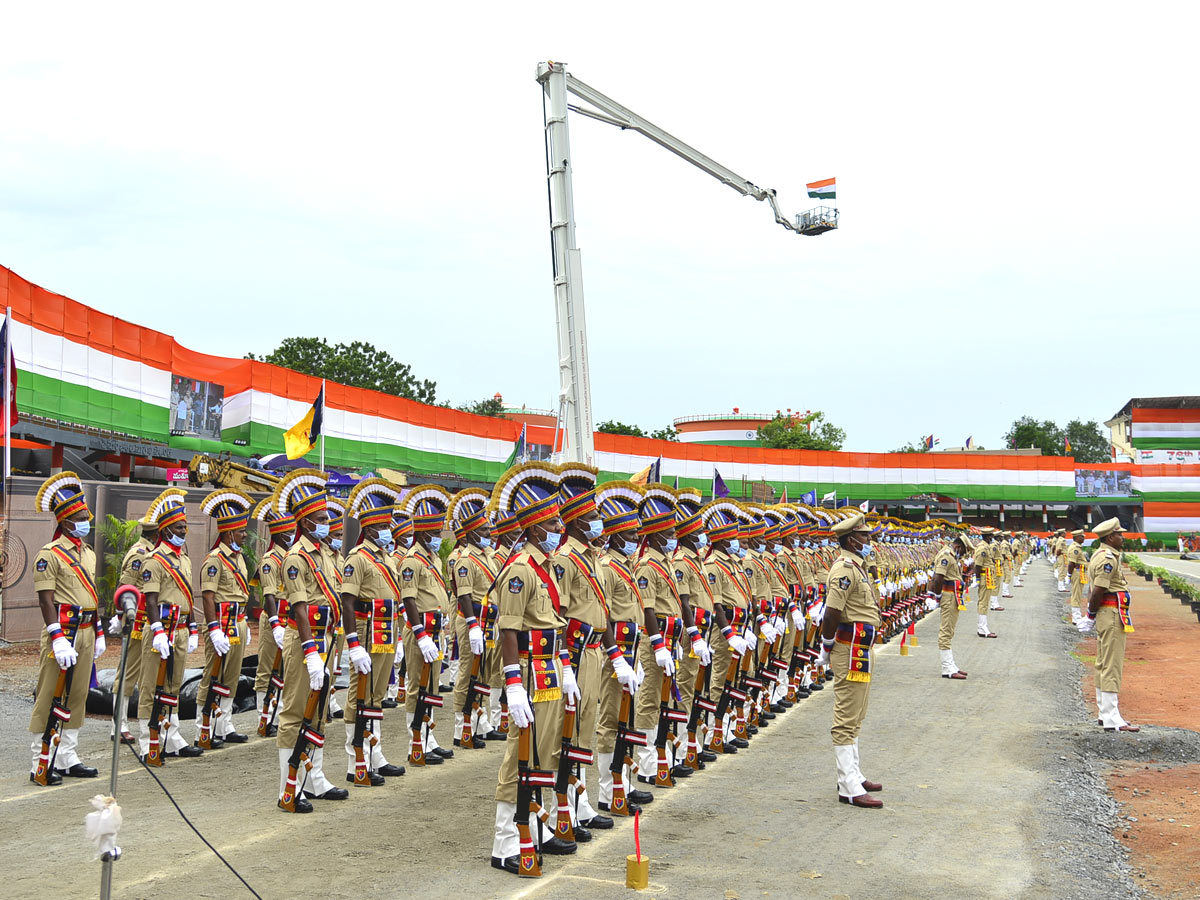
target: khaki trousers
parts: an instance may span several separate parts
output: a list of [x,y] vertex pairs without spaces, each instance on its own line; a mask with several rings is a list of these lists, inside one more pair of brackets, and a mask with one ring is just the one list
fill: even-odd
[[[152,648],[152,642],[148,637],[142,641],[143,655],[140,674],[138,712],[138,719],[148,719],[152,710],[161,656]],[[168,674],[163,688],[166,693],[177,696],[181,688],[187,661],[188,630],[186,624],[181,623],[176,630],[172,657],[168,663]]]
[[[72,716],[64,729],[78,729],[82,726],[86,713],[86,703],[94,654],[94,631],[90,624],[78,629],[73,644],[78,654],[78,659],[71,677],[71,683],[67,698],[67,706]],[[35,702],[30,718],[28,730],[41,735],[46,727],[60,670],[52,651],[52,640],[43,627],[40,640],[40,661]]]
[[[283,679],[282,700],[278,719],[277,748],[292,750],[296,744],[308,699],[311,691],[308,671],[305,662],[298,630],[288,626],[285,634],[283,654]],[[332,654],[325,659],[325,669],[329,675],[332,695]],[[325,733],[324,720],[313,723],[319,732]],[[325,706],[328,713],[328,698]]]
[[[830,654],[830,663],[834,673],[834,699],[833,722],[831,729],[832,743],[836,746],[855,744],[867,711],[871,683],[850,681],[847,677],[849,671],[850,649],[849,645],[837,642]],[[871,654],[871,668],[875,670],[875,656],[873,648]]]
[[1095,629],[1097,640],[1096,679],[1096,689],[1102,692],[1119,693],[1121,689],[1126,640],[1127,636],[1116,607],[1100,607],[1096,616]]
[[940,600],[940,622],[938,636],[938,644],[939,650],[952,650],[952,641],[955,633],[959,612],[953,588],[952,590],[942,592]]
[[[453,701],[453,714],[463,714],[476,656],[471,651],[469,637],[469,627],[465,618],[456,612],[453,614],[454,632],[459,653],[459,662],[458,677],[454,680]],[[488,682],[488,673],[484,668],[487,660],[486,653],[478,677],[480,681]],[[492,654],[498,656],[497,652]]]
[[[131,642],[125,657],[125,672],[124,697],[130,697],[139,684],[142,660],[142,638],[134,638],[131,633],[127,639]],[[114,690],[119,681],[121,672],[121,664],[118,658],[118,664],[113,683]]]
[[[416,639],[411,629],[405,628],[403,640],[406,665],[405,678],[405,709],[407,714],[416,715],[421,676],[425,668],[422,655]],[[441,664],[440,658],[429,665],[429,682],[426,686],[429,693],[438,693]],[[436,709],[431,707],[429,710],[430,720],[432,724]],[[438,640],[434,637],[435,645]]]
[[638,659],[645,673],[645,678],[638,690],[635,700],[634,728],[640,731],[655,731],[658,727],[663,679],[663,670],[656,662],[648,638],[639,642]]
[[[564,705],[564,701],[560,699],[531,703],[534,715],[532,750],[537,755],[529,761],[531,766],[542,771],[556,771],[561,751]],[[506,743],[504,756],[499,769],[495,800],[501,803],[517,803],[519,738],[521,731],[510,719],[510,726]],[[523,681],[532,698],[527,670],[527,663],[523,660],[521,664]],[[554,794],[552,788],[543,788],[543,803]],[[561,679],[561,666],[556,663],[556,668]]]
[[[685,651],[684,658],[677,663],[676,678],[676,683],[681,696],[680,708],[690,714],[695,695],[696,681],[700,671],[700,661],[698,657],[694,657],[690,651]],[[680,723],[677,733],[682,737],[686,728]]]
[[618,721],[623,690],[615,677],[611,662],[605,654],[599,680],[599,703],[595,729],[595,750],[599,753],[613,753],[615,749]]
[[257,694],[266,693],[269,685],[270,675],[278,648],[274,641],[268,615],[264,610],[259,616],[258,644],[257,649],[258,659],[254,687]]
[[[244,620],[238,623],[240,643],[232,644],[224,659],[222,672],[219,683],[231,689],[230,698],[236,699],[237,686],[241,671],[241,667],[249,637],[248,623]],[[216,655],[212,645],[211,637],[205,636],[205,652],[204,673],[198,686],[197,701],[197,721],[201,720],[204,706],[207,700],[211,681],[209,670]]]
[[583,749],[594,750],[601,689],[602,671],[608,655],[600,648],[585,648],[581,653],[576,679],[581,693],[576,716],[576,745]]

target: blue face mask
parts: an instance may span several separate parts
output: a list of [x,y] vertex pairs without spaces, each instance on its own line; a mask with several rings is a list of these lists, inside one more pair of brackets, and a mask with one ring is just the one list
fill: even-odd
[[548,532],[543,540],[538,543],[545,553],[550,554],[554,552],[559,545],[562,535],[558,532]]
[[335,538],[330,541],[330,545],[333,550],[338,551],[342,548],[343,542],[343,538]]
[[493,543],[491,538],[485,537],[481,537],[479,540],[479,546],[484,549],[491,548]]
[[871,556],[874,552],[874,546],[870,543],[866,543],[861,546],[860,552],[863,557],[867,557]]
[[393,541],[392,533],[390,529],[381,529],[377,534],[376,541],[377,545],[382,546],[392,545]]
[[439,551],[443,540],[441,536],[432,536],[429,541],[428,548],[431,553],[437,554]]
[[670,538],[666,540],[664,548],[664,553],[669,554],[673,553],[677,549],[678,543],[676,538]]
[[709,542],[708,538],[706,533],[700,532],[697,538],[697,543],[698,547],[702,548],[708,546]]
[[240,552],[242,548],[241,545],[235,542],[231,541],[229,546],[232,551],[236,552]]
[[167,541],[173,546],[177,548],[182,547],[186,541],[186,537],[174,534],[169,534],[167,537]]
[[737,555],[739,551],[740,547],[738,539],[731,539],[728,544],[728,552],[732,555]]
[[744,559],[748,555],[748,551],[744,548],[739,547],[738,552],[738,557]]
[[599,538],[603,532],[603,524],[598,518],[589,522],[585,534],[586,538],[590,541]]
[[327,538],[330,532],[330,527],[328,523],[321,523],[315,525],[311,535],[313,540],[319,541]]
[[73,536],[80,539],[87,536],[90,532],[91,528],[91,524],[90,520],[85,520],[85,521],[74,523],[74,528],[72,532]]
[[637,553],[638,547],[637,542],[625,540],[620,551],[627,557],[631,557]]
[[414,539],[412,535],[410,535],[405,538],[405,548],[411,548],[413,544]]
[[792,548],[796,549],[800,548],[802,541],[795,537],[792,541]]

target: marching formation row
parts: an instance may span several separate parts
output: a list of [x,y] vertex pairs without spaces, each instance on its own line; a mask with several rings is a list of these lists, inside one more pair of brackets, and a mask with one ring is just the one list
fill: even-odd
[[[125,558],[121,580],[139,593],[125,669],[127,693],[139,684],[138,745],[147,765],[250,739],[232,729],[232,701],[249,635],[246,618],[253,579],[262,597],[258,678],[259,732],[276,738],[279,760],[278,808],[309,813],[314,799],[347,799],[324,775],[325,728],[334,710],[333,681],[342,658],[350,668],[344,715],[347,783],[366,788],[406,772],[384,756],[383,708],[404,700],[410,768],[439,764],[454,755],[433,736],[446,699],[440,688],[444,657],[452,683],[453,744],[466,750],[506,741],[497,781],[492,866],[525,876],[539,875],[542,855],[573,853],[577,842],[654,800],[654,792],[750,746],[756,733],[797,702],[830,682],[835,694],[832,731],[840,802],[878,809],[881,786],[863,776],[857,744],[872,679],[873,647],[940,607],[941,675],[962,681],[951,646],[957,616],[978,579],[979,636],[993,638],[986,615],[1019,584],[1035,542],[1028,536],[984,529],[977,536],[945,521],[915,522],[791,504],[703,503],[699,492],[619,481],[597,484],[597,470],[581,464],[524,463],[507,471],[492,490],[401,489],[379,478],[363,480],[343,503],[327,495],[324,472],[293,471],[260,503],[233,489],[213,491],[201,505],[216,521],[219,538],[201,564],[198,598],[186,552],[185,491],[168,488],[153,502],[142,521],[145,535]],[[83,486],[71,472],[45,482],[36,503],[59,521],[53,540],[35,558],[35,584],[47,626],[34,713],[31,780],[42,785],[95,774],[75,753],[88,683],[74,668],[105,652]],[[197,647],[204,631],[205,657],[193,743],[182,737],[176,706],[186,655]],[[263,523],[271,543],[252,574],[241,551],[255,522]],[[593,762],[600,773],[593,806],[585,772]],[[440,546],[448,529],[456,540],[448,556]]]

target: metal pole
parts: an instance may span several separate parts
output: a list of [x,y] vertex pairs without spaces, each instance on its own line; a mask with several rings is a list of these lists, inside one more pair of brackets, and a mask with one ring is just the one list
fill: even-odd
[[563,419],[567,445],[563,452],[563,460],[590,463],[594,460],[594,442],[580,250],[576,245],[571,163],[567,117],[568,111],[565,65],[559,63],[539,63],[536,76],[550,104],[546,122],[547,174],[549,188],[550,220],[560,377],[560,398],[565,407]]
[[[123,693],[126,674],[126,663],[130,645],[133,616],[122,616],[122,644],[117,683],[114,687],[113,744],[110,777],[110,796],[116,798],[117,788],[119,754],[126,703]],[[111,900],[112,863],[121,856],[118,847],[115,852],[103,854],[102,861],[101,900]]]

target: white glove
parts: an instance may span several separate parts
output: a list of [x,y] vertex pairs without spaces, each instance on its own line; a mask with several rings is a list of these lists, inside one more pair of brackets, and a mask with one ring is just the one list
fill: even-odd
[[756,647],[757,641],[757,637],[754,633],[753,629],[748,629],[744,635],[744,641],[747,648],[752,650]]
[[822,670],[828,667],[829,663],[829,650],[823,647],[822,648],[816,662],[817,667]]
[[810,614],[810,616],[814,625],[818,626],[822,623],[825,606],[824,601],[816,605]]
[[932,612],[939,607],[938,601],[933,597],[929,597],[926,601],[926,608],[927,612]]
[[533,713],[526,690],[521,684],[511,684],[506,687],[506,695],[509,715],[515,725],[519,728],[526,728],[533,722]]
[[468,631],[468,636],[471,653],[475,656],[482,656],[485,648],[485,643],[483,634],[481,628],[477,625],[471,625]]
[[572,667],[568,665],[563,665],[563,694],[566,699],[572,703],[577,703],[580,699],[581,695],[574,672]]
[[324,678],[326,673],[325,664],[321,659],[320,654],[316,652],[305,654],[305,664],[309,677],[311,690],[320,690],[324,682]]
[[422,655],[424,662],[432,663],[438,659],[438,648],[432,638],[426,633],[418,639],[417,643]]
[[93,659],[99,659],[104,653],[106,649],[106,641],[103,633],[97,633],[95,639]]
[[693,641],[692,646],[693,651],[699,659],[701,665],[708,666],[711,662],[712,657],[711,648],[703,638],[699,638]]
[[158,631],[153,634],[151,644],[154,651],[158,652],[162,659],[167,659],[170,654],[171,647],[165,631]]
[[804,613],[798,608],[791,610],[791,617],[795,628],[799,631],[804,629]]
[[635,683],[636,675],[623,656],[618,656],[612,663],[614,675],[620,685],[629,692],[633,693],[636,688]]
[[196,651],[199,645],[199,637],[197,633],[189,633],[187,644],[187,651],[189,654]]
[[665,677],[670,677],[675,671],[674,661],[670,652],[664,646],[654,651],[655,662],[662,668]]
[[645,680],[645,672],[640,662],[638,662],[634,675],[634,679],[635,679],[632,693],[638,689]]
[[108,626],[108,633],[115,635],[121,631],[122,623],[121,616],[115,614],[110,620]]
[[1090,633],[1094,630],[1095,620],[1089,616],[1085,615],[1080,618],[1077,627],[1079,633],[1084,634]]
[[209,632],[212,645],[215,653],[220,656],[224,656],[229,652],[231,645],[228,637],[223,630],[218,628]]
[[286,631],[281,625],[274,625],[271,630],[273,639],[279,649],[283,648]]
[[394,657],[394,663],[398,666],[404,659],[404,646],[402,641],[398,641]]
[[748,645],[745,639],[741,635],[733,634],[728,639],[728,643],[731,649],[740,656],[744,656],[748,649]]
[[372,670],[371,661],[369,653],[360,645],[349,648],[349,661],[360,674],[367,674]]

